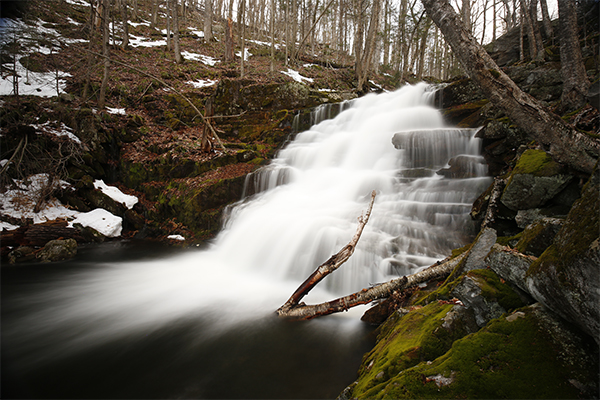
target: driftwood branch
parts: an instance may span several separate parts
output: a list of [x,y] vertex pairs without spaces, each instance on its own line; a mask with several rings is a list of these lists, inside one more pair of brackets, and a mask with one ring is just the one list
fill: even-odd
[[376,300],[389,297],[394,291],[401,290],[412,287],[435,278],[440,278],[448,276],[454,269],[466,256],[469,252],[465,252],[459,256],[436,265],[433,265],[412,275],[399,278],[364,289],[359,292],[327,302],[315,305],[309,305],[301,304],[287,309],[281,308],[276,311],[280,317],[284,317],[292,319],[305,320],[347,310],[358,305],[367,304]]
[[281,317],[297,306],[302,298],[307,295],[312,288],[328,275],[338,269],[342,264],[346,262],[353,253],[364,228],[370,216],[376,194],[374,190],[371,195],[371,200],[368,208],[364,216],[362,214],[358,219],[358,225],[357,230],[351,241],[337,253],[329,258],[326,262],[322,264],[304,281],[292,295],[283,306],[276,311]]

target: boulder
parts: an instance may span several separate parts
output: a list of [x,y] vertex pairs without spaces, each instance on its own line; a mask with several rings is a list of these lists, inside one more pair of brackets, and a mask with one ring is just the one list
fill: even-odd
[[564,189],[572,179],[572,175],[562,174],[560,166],[552,160],[550,156],[542,150],[530,150],[525,151],[520,158],[511,175],[505,188],[501,198],[501,202],[510,209],[515,211],[525,209],[536,208],[544,205]]
[[475,240],[473,245],[463,264],[462,268],[459,270],[463,273],[476,269],[485,268],[485,259],[492,247],[495,243],[497,238],[496,230],[489,228],[485,228],[478,236]]
[[473,311],[477,326],[482,327],[486,325],[491,320],[499,317],[508,311],[523,305],[521,300],[517,293],[513,291],[511,287],[505,283],[492,271],[485,269],[471,271],[465,275],[461,276],[458,281],[450,291],[450,295],[460,299],[465,306]]
[[73,239],[68,239],[64,240],[54,240],[50,241],[41,249],[37,255],[37,258],[42,262],[49,262],[60,261],[72,258],[76,255],[77,251],[77,242]]
[[600,343],[600,267],[600,243],[599,239],[600,225],[600,174],[596,165],[596,170],[582,191],[582,197],[576,201],[552,244],[529,268],[526,281],[529,291],[534,298],[567,320],[578,326]]
[[11,251],[8,255],[8,259],[10,264],[22,263],[35,260],[35,252],[34,248],[27,246],[21,246]]
[[536,221],[525,228],[515,248],[520,252],[526,255],[538,257],[552,244],[554,238],[562,226],[563,220],[556,218],[550,218],[546,217]]
[[526,282],[526,273],[534,259],[517,252],[513,251],[510,247],[506,247],[499,244],[495,244],[486,259],[486,263],[498,276],[514,285],[521,290],[527,292],[528,288]]

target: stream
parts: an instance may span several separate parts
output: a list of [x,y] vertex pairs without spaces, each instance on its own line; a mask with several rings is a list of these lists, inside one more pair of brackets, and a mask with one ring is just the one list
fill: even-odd
[[[314,269],[349,242],[356,229],[358,217],[366,210],[372,189],[377,191],[373,212],[352,258],[305,297],[308,304],[325,301],[420,269],[446,257],[453,248],[463,246],[476,231],[469,214],[473,200],[491,183],[479,156],[480,143],[475,130],[446,127],[439,112],[432,107],[433,91],[428,85],[420,84],[377,95],[372,94],[332,109],[315,110],[315,126],[298,134],[269,165],[247,177],[245,198],[228,209],[222,232],[204,248],[180,250],[143,241],[113,242],[82,247],[75,259],[60,263],[2,266],[2,398],[334,398],[355,379],[361,358],[374,344],[373,328],[359,321],[367,305],[340,314],[303,322],[279,321],[273,313]],[[435,173],[458,154],[474,160],[470,178],[449,179]]]

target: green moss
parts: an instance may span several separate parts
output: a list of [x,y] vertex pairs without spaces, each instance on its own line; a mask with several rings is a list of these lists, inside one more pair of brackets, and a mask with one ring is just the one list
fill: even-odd
[[547,153],[542,150],[537,150],[529,149],[522,154],[513,171],[513,174],[531,174],[535,176],[552,176],[559,173],[559,165],[553,161],[551,157]]
[[447,329],[442,327],[443,319],[454,305],[448,304],[441,304],[436,302],[415,310],[403,316],[396,314],[387,320],[381,328],[377,346],[365,357],[360,372],[360,378],[353,390],[353,397],[368,398],[374,393],[378,392],[387,381],[402,371],[424,361],[433,360],[446,352],[450,347],[453,341],[465,335],[466,331],[462,329]]
[[496,241],[496,243],[497,243],[503,246],[514,246],[514,244],[518,242],[523,234],[523,232],[521,232],[514,236],[508,236],[498,237]]
[[481,295],[490,302],[496,302],[503,308],[508,311],[524,306],[523,302],[516,292],[506,283],[503,283],[495,272],[489,269],[480,269],[467,272],[467,276],[477,280],[478,285],[481,289]]
[[[527,312],[524,317],[509,323],[504,317],[494,320],[484,328],[478,332],[457,340],[446,354],[429,364],[421,363],[416,367],[403,371],[388,381],[365,394],[364,398],[377,399],[432,398],[577,398],[579,393],[569,382],[571,371],[560,364],[557,350],[547,335],[539,329],[536,318]],[[437,385],[434,376],[449,378],[444,384]]]

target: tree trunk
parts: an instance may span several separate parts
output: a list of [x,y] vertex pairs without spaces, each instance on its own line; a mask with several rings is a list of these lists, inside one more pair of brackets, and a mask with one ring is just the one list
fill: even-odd
[[128,17],[128,11],[127,0],[122,0],[122,12],[123,34],[123,39],[121,45],[121,46],[124,51],[127,47],[129,43]]
[[561,72],[563,79],[563,90],[561,99],[563,107],[567,110],[575,109],[580,107],[586,103],[586,96],[590,83],[586,73],[582,58],[578,35],[576,9],[575,3],[571,0],[558,0],[559,14],[559,28],[560,48]]
[[470,5],[471,0],[462,0],[462,9],[461,7],[462,19],[465,27],[470,33],[472,28],[471,23],[471,3]]
[[155,28],[158,23],[158,4],[159,0],[153,0],[152,9],[151,24],[151,28]]
[[234,60],[234,40],[233,25],[232,16],[233,0],[230,0],[229,3],[228,16],[226,24],[225,37],[225,49],[224,62],[226,63],[230,62]]
[[548,10],[547,1],[545,0],[540,0],[541,7],[542,11],[543,24],[545,33],[547,37],[548,38],[553,40],[554,33],[553,30]]
[[179,28],[179,20],[178,15],[179,13],[178,0],[172,0],[173,29],[173,40],[174,56],[176,64],[180,64],[184,61],[180,51]]
[[240,73],[240,77],[243,78],[245,73],[245,29],[246,25],[245,20],[245,6],[246,0],[240,0],[241,5],[239,9],[240,16],[237,20],[242,22],[240,27],[241,31],[241,37],[240,41],[241,47],[241,56]]
[[104,57],[104,63],[103,75],[98,102],[98,106],[101,110],[105,107],[106,96],[106,92],[108,81],[109,69],[110,65],[109,56],[109,25],[108,21],[109,13],[109,4],[110,0],[103,0],[102,15],[102,29],[103,33],[102,40],[102,53]]
[[543,146],[557,162],[587,174],[591,174],[600,154],[600,140],[581,133],[544,107],[535,99],[521,90],[497,65],[470,33],[465,30],[460,19],[446,0],[421,0],[428,14],[440,29],[451,46],[455,55],[459,58],[465,70],[478,85],[486,97],[515,123]]
[[270,72],[272,73],[274,72],[275,56],[275,8],[276,10],[275,0],[271,0],[270,26],[271,46]]
[[538,48],[536,38],[533,27],[533,22],[531,21],[530,14],[527,8],[524,0],[519,0],[520,4],[521,13],[522,19],[522,23],[527,33],[529,51],[531,60],[538,60]]
[[212,28],[213,13],[212,8],[212,0],[205,0],[204,26],[204,38],[207,43],[214,40]]

